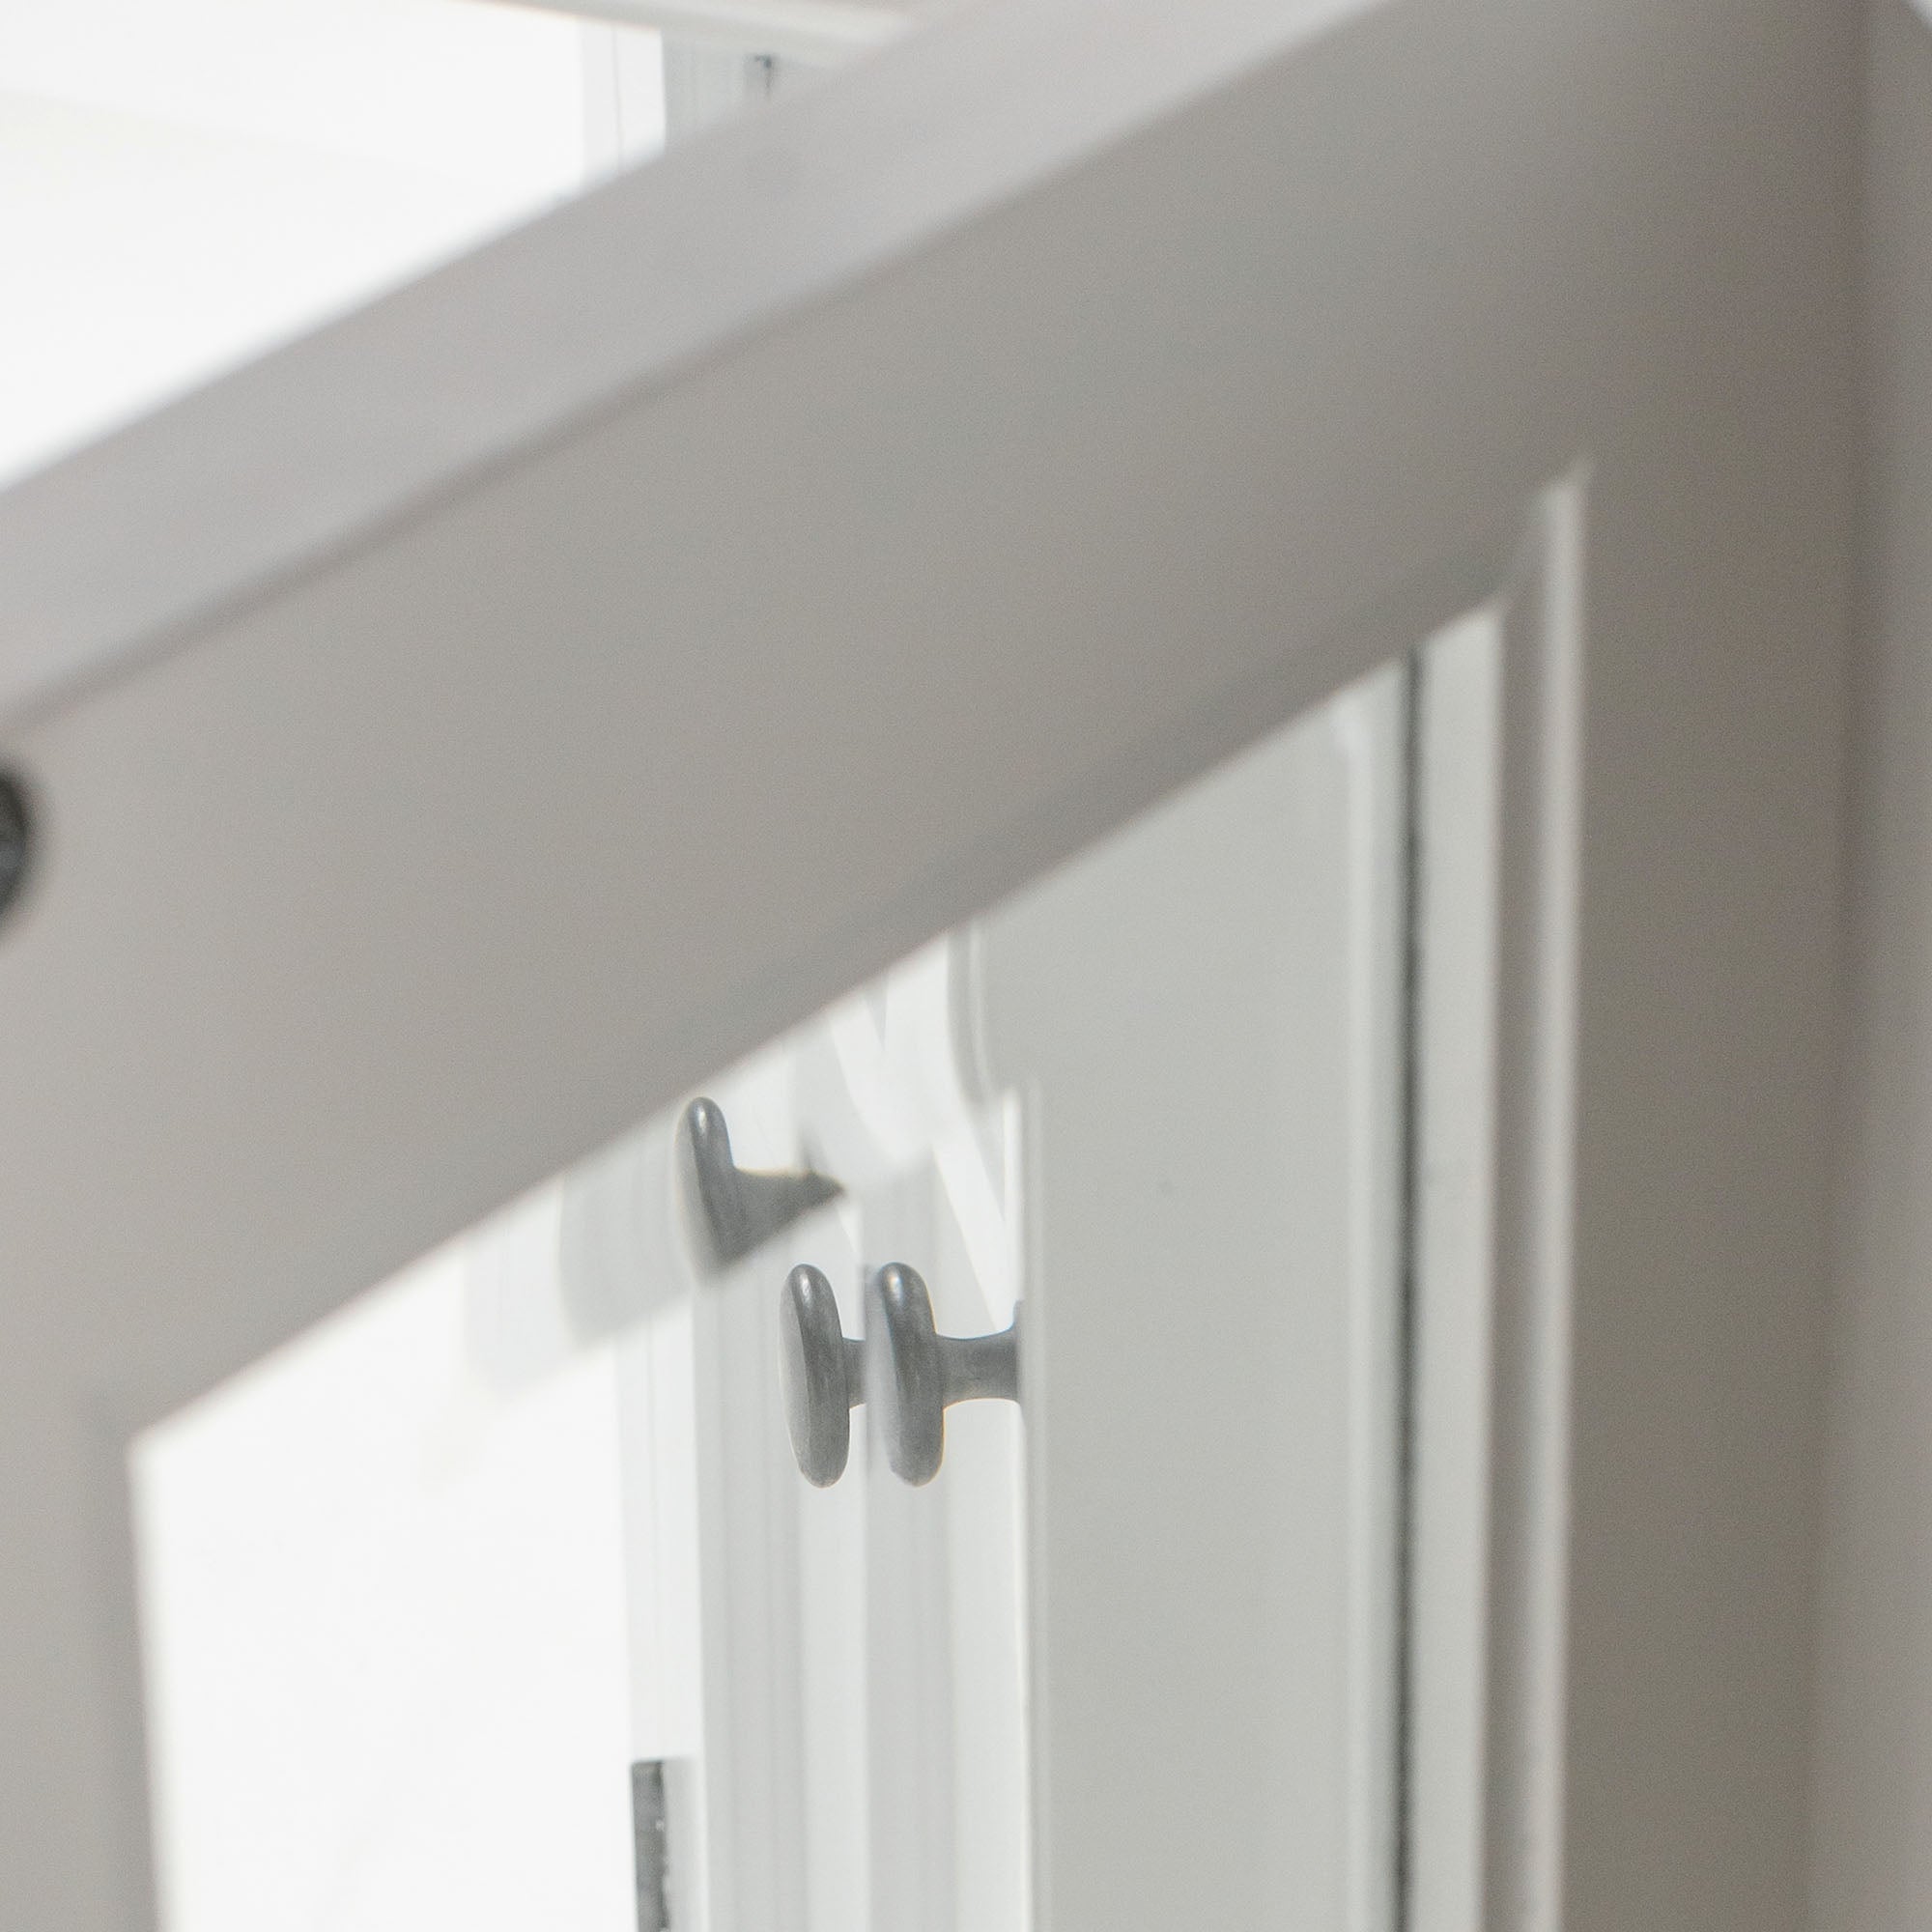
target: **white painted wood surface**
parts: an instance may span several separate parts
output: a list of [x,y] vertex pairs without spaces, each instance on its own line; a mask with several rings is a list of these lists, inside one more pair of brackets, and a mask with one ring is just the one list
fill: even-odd
[[[1829,0],[1414,0],[1376,7],[1030,0],[971,12],[603,192],[0,499],[6,746],[37,784],[45,835],[34,895],[0,946],[0,1260],[13,1298],[0,1390],[0,1707],[8,1731],[0,1903],[9,1921],[95,1932],[140,1921],[145,1886],[121,1450],[129,1433],[719,1065],[1495,587],[1493,561],[1551,478],[1588,469],[1576,1139],[1517,1138],[1575,1187],[1577,1284],[1568,1648],[1562,1776],[1511,1735],[1502,1770],[1536,1803],[1560,1789],[1565,1861],[1504,1870],[1510,1923],[1645,1927],[1777,1932],[1800,1916],[1823,1294],[1849,491],[1856,18]],[[1053,1875],[1062,1923],[1108,1876],[1083,1858]],[[1519,1073],[1532,1094],[1563,1042],[1530,1029]],[[1551,1586],[1547,1552],[1510,1578],[1509,1615]]]
[[1435,641],[1418,665],[1414,783],[1417,793],[1412,1072],[1414,1168],[1411,1178],[1409,1527],[1406,1738],[1409,1801],[1406,1932],[1462,1932],[1485,1922],[1484,1821],[1492,1435],[1493,1408],[1498,886],[1504,670],[1499,612],[1477,613]]
[[1812,1831],[1812,1922],[1819,1932],[1889,1932],[1932,1918],[1932,27],[1903,0],[1869,6],[1865,354],[1867,478],[1857,693],[1851,912],[1830,1442],[1824,1472],[1824,1532],[1819,1563],[1818,1742]]
[[1181,1924],[1206,1901],[1229,1924],[1392,1932],[1395,1920],[1397,1466],[1406,904],[1403,675],[1399,666],[1379,672],[992,915],[983,938],[988,1067],[1026,1095],[1028,1272],[1024,1360],[1032,1508],[1034,1752],[1042,1924]]

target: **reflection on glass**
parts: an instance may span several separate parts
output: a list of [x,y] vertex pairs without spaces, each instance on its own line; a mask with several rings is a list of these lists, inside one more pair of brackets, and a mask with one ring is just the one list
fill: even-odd
[[[1388,1928],[1393,1894],[1402,1056],[1406,911],[1406,674],[1394,668],[1335,699],[967,928],[942,939],[705,1086],[736,1172],[824,1179],[722,1208],[699,1184],[682,1101],[139,1439],[132,1456],[165,1932],[525,1932],[536,1924],[585,1932],[1025,1932],[1035,1907],[1039,1683],[1055,1684],[1054,1748],[1100,1711],[1199,1686],[1202,1767],[1238,1788],[1188,1832],[1230,1834],[1225,1882],[1255,1922]],[[941,1336],[988,1336],[1021,1316],[1021,1397],[950,1406],[937,1477],[915,1488],[879,1452],[880,1383],[854,1413],[849,1463],[826,1488],[801,1478],[781,1398],[781,1287],[799,1263],[820,1270],[872,1377],[887,1355],[865,1288],[889,1262],[918,1271]],[[1130,1407],[1094,1411],[1105,1453],[1061,1460],[1046,1519],[1033,1512],[1043,1399],[1064,1422],[1118,1387]],[[1067,1635],[1035,1593],[1047,1572],[1065,1605],[1121,1560],[1137,1585]],[[1039,1361],[1024,1352],[1042,1310],[1094,1344]],[[1110,1654],[1106,1616],[1126,1628],[1136,1673],[1083,1682]],[[1126,1466],[1148,1470],[1145,1511],[1105,1490]],[[1137,1550],[1142,1514],[1170,1546]]]

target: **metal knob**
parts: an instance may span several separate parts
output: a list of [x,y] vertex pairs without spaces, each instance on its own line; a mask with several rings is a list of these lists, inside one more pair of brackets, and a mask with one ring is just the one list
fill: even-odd
[[677,1171],[687,1222],[709,1265],[718,1269],[736,1262],[807,1212],[838,1197],[843,1191],[834,1179],[811,1170],[761,1171],[741,1169],[736,1165],[723,1110],[712,1100],[701,1097],[691,1101],[679,1122]]
[[1018,1401],[1018,1321],[999,1334],[949,1338],[936,1333],[928,1290],[916,1269],[892,1263],[872,1273],[867,1285],[867,1343],[844,1337],[830,1284],[820,1270],[805,1264],[792,1269],[782,1293],[781,1365],[789,1433],[801,1471],[814,1486],[827,1487],[842,1473],[849,1454],[850,1409],[863,1400],[869,1402],[891,1468],[910,1485],[931,1482],[944,1457],[944,1409],[956,1402],[984,1399]]
[[801,1264],[787,1277],[781,1302],[781,1376],[789,1435],[801,1473],[815,1487],[829,1487],[843,1473],[850,1452],[850,1409],[865,1398],[864,1342],[844,1338],[834,1291],[822,1270]]

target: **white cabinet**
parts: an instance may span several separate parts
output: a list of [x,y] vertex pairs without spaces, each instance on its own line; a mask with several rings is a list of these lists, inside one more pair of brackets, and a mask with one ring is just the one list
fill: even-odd
[[[126,1450],[133,1435],[947,931],[973,931],[980,1055],[958,1075],[1024,1295],[1025,1421],[960,1419],[954,1447],[1025,1463],[1028,1889],[1042,1926],[1289,1922],[1371,1928],[1420,1901],[1438,1777],[1457,1799],[1443,1891],[1510,1927],[1795,1925],[1811,1531],[1786,1476],[1806,1465],[1819,1361],[1848,491],[1854,26],[1826,0],[1416,0],[1416,4],[994,0],[606,187],[0,498],[5,763],[27,780],[39,825],[31,888],[0,933],[0,1262],[15,1301],[0,1388],[0,1713],[13,1739],[0,1823],[0,1917],[86,1932],[144,1924],[152,1904]],[[960,1542],[1010,1491],[952,1468],[940,1501],[869,1472],[767,1571],[798,1577],[808,1668],[759,1684],[749,1627],[699,1701],[704,1748],[796,1720],[799,1786],[840,1796],[850,1858],[812,1876],[810,1837],[704,1856],[760,1912],[850,1916],[859,1887],[896,1926],[1011,1898],[1011,1802],[974,1769],[1011,1761],[1012,1733],[960,1678],[1013,1670]],[[1391,1233],[1417,1176],[1390,1157],[1429,1069],[1393,882],[1417,743],[1362,695],[1425,639],[1480,608],[1500,640],[1477,1064],[1484,1105],[1457,1265],[1490,1296],[1487,1363],[1405,1425]],[[779,1447],[753,1358],[772,1284],[745,1279],[691,1309],[689,1423],[631,1399],[663,1363],[612,1370],[623,1426],[687,1430],[697,1592],[662,1615],[718,1648],[709,1532],[709,1455]],[[1398,1645],[1405,1452],[1458,1411],[1484,1429],[1460,1487],[1461,1700]],[[1000,1317],[932,1140],[855,1184],[823,1252],[841,1279],[924,1242],[946,1322]],[[881,1711],[890,1671],[919,1723],[813,1757],[847,1681]],[[1214,786],[1256,787],[1238,833],[1210,828]],[[1052,868],[1163,800],[1130,843]],[[793,1094],[801,1133],[832,1086]]]

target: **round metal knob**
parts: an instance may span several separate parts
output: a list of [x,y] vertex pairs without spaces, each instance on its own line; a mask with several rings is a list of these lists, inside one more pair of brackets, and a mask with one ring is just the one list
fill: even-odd
[[836,1296],[823,1271],[802,1264],[788,1274],[781,1301],[781,1375],[788,1432],[801,1473],[816,1487],[829,1487],[843,1473],[849,1455],[851,1407],[864,1399],[864,1343],[843,1337]]
[[937,1475],[944,1454],[944,1409],[957,1402],[981,1399],[1018,1400],[1018,1321],[1000,1333],[974,1337],[947,1337],[936,1334],[929,1292],[919,1272],[904,1264],[890,1264],[874,1272],[867,1285],[867,1328],[877,1344],[867,1354],[867,1392],[891,1466],[907,1484],[923,1485]]
[[929,1293],[916,1269],[894,1263],[874,1272],[867,1286],[867,1343],[844,1337],[832,1286],[818,1268],[801,1264],[788,1275],[781,1299],[781,1372],[788,1431],[799,1467],[810,1483],[826,1488],[842,1474],[849,1456],[851,1407],[868,1401],[891,1468],[913,1486],[930,1482],[944,1460],[944,1409],[956,1402],[980,1399],[1018,1400],[1018,1322],[998,1334],[951,1338],[936,1334]]
[[738,1261],[804,1214],[840,1195],[838,1182],[813,1170],[761,1171],[739,1168],[734,1158],[724,1115],[716,1102],[702,1096],[690,1102],[679,1123],[675,1171],[686,1221],[705,1263],[720,1270]]

